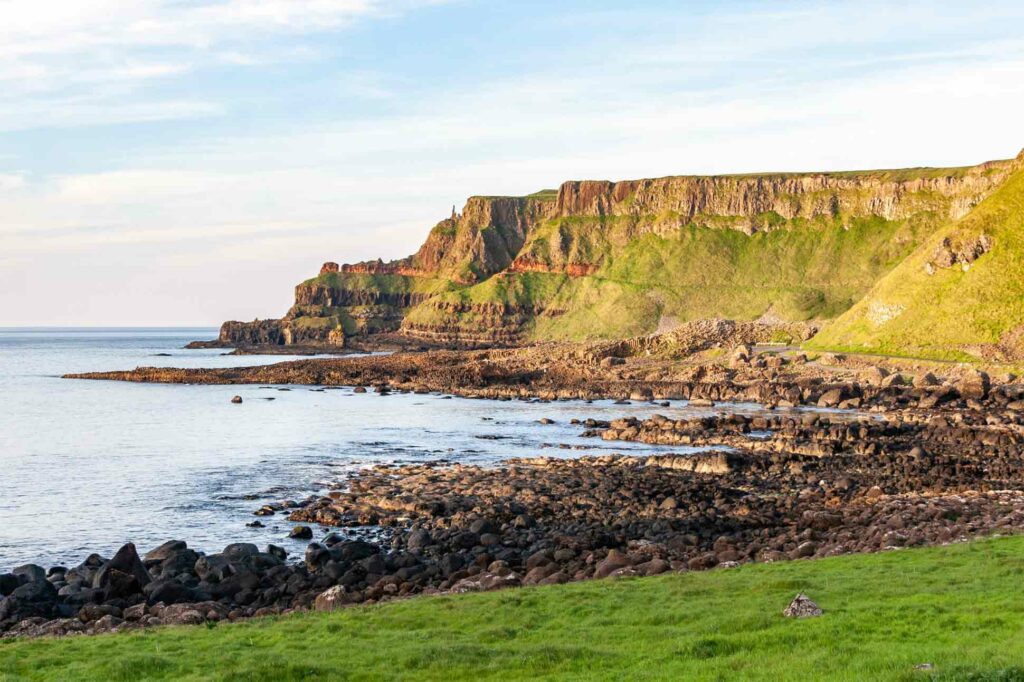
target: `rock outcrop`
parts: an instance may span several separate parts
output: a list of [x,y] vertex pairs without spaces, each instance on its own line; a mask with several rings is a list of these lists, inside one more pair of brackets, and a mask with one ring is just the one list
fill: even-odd
[[[964,217],[1009,178],[1020,162],[1011,159],[962,168],[830,173],[798,173],[721,176],[683,176],[623,181],[574,181],[525,197],[470,197],[463,209],[436,224],[417,253],[399,260],[324,264],[318,276],[296,286],[294,307],[282,319],[225,323],[217,343],[242,346],[343,345],[346,337],[393,333],[431,343],[467,346],[516,344],[537,338],[611,339],[648,334],[691,320],[714,317],[781,322],[825,321],[840,315],[941,226]],[[931,272],[958,264],[965,268],[992,248],[992,237],[984,235],[940,244],[927,266]]]

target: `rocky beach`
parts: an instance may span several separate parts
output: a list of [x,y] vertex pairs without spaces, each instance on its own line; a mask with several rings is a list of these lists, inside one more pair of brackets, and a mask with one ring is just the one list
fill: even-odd
[[[778,330],[765,325],[718,320],[685,326],[673,332],[613,343],[555,344],[509,349],[397,352],[383,356],[301,360],[255,367],[208,369],[149,368],[74,376],[79,379],[198,384],[349,386],[377,394],[384,410],[392,394],[442,392],[495,401],[524,400],[553,405],[561,399],[609,399],[666,408],[647,417],[579,418],[570,426],[601,444],[649,443],[703,451],[692,454],[522,457],[481,465],[447,461],[369,466],[339,476],[318,496],[252,508],[254,525],[279,516],[298,523],[291,536],[310,541],[303,555],[289,557],[282,547],[239,542],[214,553],[194,551],[183,538],[140,550],[129,543],[109,558],[94,554],[73,567],[24,565],[0,577],[0,627],[6,637],[90,633],[158,625],[229,620],[446,592],[464,592],[678,571],[721,570],[746,562],[774,562],[956,542],[987,535],[1016,533],[1024,526],[1024,385],[1011,374],[949,364],[820,354],[762,342]],[[686,403],[714,408],[706,417],[671,418],[671,406]],[[737,401],[761,403],[766,409],[753,413],[732,408]],[[535,429],[551,428],[551,419],[541,418]]]

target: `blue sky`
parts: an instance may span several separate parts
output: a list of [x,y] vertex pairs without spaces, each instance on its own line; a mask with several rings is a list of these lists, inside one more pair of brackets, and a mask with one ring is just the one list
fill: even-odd
[[0,324],[184,324],[280,315],[289,307],[292,285],[315,273],[321,262],[400,257],[415,250],[431,225],[472,194],[521,194],[577,178],[624,178],[693,173],[959,165],[1015,155],[1024,144],[1024,7],[1019,3],[905,2],[487,2],[472,0],[136,0],[47,1],[0,0]]

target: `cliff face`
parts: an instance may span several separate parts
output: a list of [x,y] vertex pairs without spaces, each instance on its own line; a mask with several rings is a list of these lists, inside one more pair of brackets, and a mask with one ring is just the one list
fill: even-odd
[[950,169],[933,176],[934,171],[924,168],[916,178],[912,171],[872,173],[728,176],[708,177],[673,177],[612,183],[589,181],[563,183],[557,198],[557,216],[647,216],[670,212],[690,221],[705,216],[736,217],[737,227],[749,228],[752,219],[762,214],[774,213],[787,220],[842,215],[859,216],[872,215],[891,220],[903,219],[920,210],[930,197],[936,207],[946,209],[953,218],[962,216],[1007,175],[1008,164],[1002,161],[966,169]]
[[386,331],[443,342],[479,344],[516,343],[535,338],[606,338],[643,333],[700,317],[764,318],[787,320],[828,319],[841,314],[942,225],[961,219],[1009,178],[1016,161],[1000,161],[964,168],[831,173],[686,176],[624,181],[570,181],[558,189],[524,197],[470,197],[462,211],[438,223],[416,253],[402,260],[325,265],[319,276],[296,286],[295,306],[275,325],[266,323],[227,323],[221,334],[223,343],[297,343]]

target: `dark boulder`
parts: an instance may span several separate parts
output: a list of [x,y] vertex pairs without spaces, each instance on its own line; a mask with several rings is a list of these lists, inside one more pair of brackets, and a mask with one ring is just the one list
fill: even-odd
[[237,573],[229,558],[219,554],[212,555],[200,556],[195,565],[195,572],[200,580],[213,583],[227,578]]
[[199,554],[193,550],[189,549],[182,549],[170,555],[158,564],[160,578],[167,578],[193,572],[196,563],[199,559]]
[[14,590],[0,602],[0,622],[12,622],[34,617],[51,618],[61,615],[58,605],[58,594],[56,588],[46,580],[27,582]]
[[115,572],[134,578],[139,590],[147,585],[152,579],[142,562],[133,543],[127,543],[119,549],[115,555],[101,566],[93,578],[93,588],[104,589],[116,578],[117,587],[120,591],[127,588],[131,582],[119,576],[112,576]]
[[312,528],[304,525],[297,525],[290,530],[289,538],[296,539],[311,539],[313,536]]
[[21,585],[21,582],[17,576],[11,573],[7,573],[3,574],[0,574],[0,597],[5,597],[12,593],[15,589]]
[[260,553],[257,545],[250,543],[235,543],[229,545],[223,550],[222,555],[233,561],[245,559],[251,557]]
[[379,553],[379,548],[372,544],[361,540],[352,540],[335,543],[330,549],[330,553],[335,560],[342,562],[350,562],[359,561]]
[[424,529],[417,529],[410,532],[407,537],[406,542],[407,547],[411,550],[419,550],[434,543],[429,532]]
[[309,570],[314,571],[327,563],[332,558],[330,550],[318,543],[310,543],[307,547],[304,558],[305,563]]
[[188,603],[202,600],[202,596],[194,590],[175,580],[161,579],[146,586],[145,591],[149,604],[163,603],[167,604]]
[[33,564],[27,564],[17,567],[12,570],[12,574],[19,577],[22,583],[27,582],[42,581],[46,580],[46,570],[40,566]]

